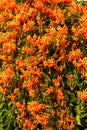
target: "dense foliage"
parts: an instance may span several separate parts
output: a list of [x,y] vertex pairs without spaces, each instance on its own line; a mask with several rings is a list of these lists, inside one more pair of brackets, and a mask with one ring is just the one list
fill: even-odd
[[74,0],[0,0],[0,130],[81,130],[87,130],[87,4],[83,2],[77,2]]

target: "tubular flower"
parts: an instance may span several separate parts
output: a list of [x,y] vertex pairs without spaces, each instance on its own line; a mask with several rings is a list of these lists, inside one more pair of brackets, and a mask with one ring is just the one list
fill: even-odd
[[79,91],[77,94],[80,99],[84,101],[86,101],[87,99],[87,89],[86,89],[82,91]]
[[22,114],[24,113],[25,109],[25,105],[21,104],[20,102],[16,102],[15,104],[16,106]]
[[29,120],[26,118],[24,119],[23,130],[34,130],[35,128],[34,124]]
[[57,101],[60,101],[64,99],[64,96],[61,88],[60,88],[56,91]]
[[49,115],[43,114],[39,115],[36,116],[37,122],[41,124],[42,125],[46,125],[48,121],[49,117]]
[[46,108],[44,104],[39,104],[38,102],[34,101],[33,102],[29,102],[28,109],[29,112],[33,115],[38,114],[36,113],[41,112]]
[[66,78],[71,81],[73,79],[73,75],[71,73],[70,75],[66,75]]
[[83,54],[82,56],[82,53],[80,49],[75,49],[77,50],[72,50],[68,55],[68,61],[72,62],[74,60],[80,60],[78,59],[82,58]]

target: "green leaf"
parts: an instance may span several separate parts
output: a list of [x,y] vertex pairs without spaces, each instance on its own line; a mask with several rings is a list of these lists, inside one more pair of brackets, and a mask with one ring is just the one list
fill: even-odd
[[78,97],[76,102],[78,106],[81,102],[81,101]]
[[83,82],[86,84],[87,84],[87,80],[86,78]]
[[0,130],[3,130],[3,127],[0,126]]
[[0,109],[2,109],[4,104],[4,102],[0,102]]
[[0,114],[0,121],[3,113],[3,112],[1,109]]
[[78,125],[81,125],[80,117],[79,113],[76,117],[76,121]]
[[79,105],[76,105],[74,109],[76,113],[80,115],[81,112],[80,107]]
[[77,81],[78,77],[78,72],[76,68],[74,71],[73,77],[74,75],[74,79],[76,79]]
[[1,102],[2,98],[3,95],[0,91],[0,100]]
[[85,111],[81,112],[80,117],[83,118],[87,117],[87,111],[83,110]]
[[71,100],[69,101],[74,102],[78,99],[76,98],[74,93],[71,93]]

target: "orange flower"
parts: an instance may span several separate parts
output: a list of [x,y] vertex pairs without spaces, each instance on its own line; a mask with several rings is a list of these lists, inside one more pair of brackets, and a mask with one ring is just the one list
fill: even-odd
[[47,61],[43,61],[44,66],[48,67],[49,68],[53,67],[54,65],[54,61],[53,60],[49,60]]
[[[40,79],[41,77],[41,72],[39,68],[35,67],[33,67],[33,73],[36,77],[36,74]],[[37,77],[36,80],[38,80]]]
[[20,69],[27,66],[27,63],[26,62],[22,60],[22,57],[18,57],[16,60],[16,68],[19,69]]
[[65,3],[71,3],[73,1],[71,0],[61,0]]
[[70,75],[66,75],[66,77],[68,80],[72,80],[73,79],[73,75],[71,73]]
[[24,113],[25,109],[25,105],[21,104],[20,102],[16,102],[16,104],[15,104],[21,113]]
[[71,121],[70,128],[69,130],[73,130],[75,128],[75,124],[72,122]]
[[49,95],[52,93],[53,93],[54,89],[53,91],[53,87],[51,87],[47,89],[48,96]]
[[58,88],[58,90],[56,90],[57,101],[60,101],[64,99],[64,96],[61,88]]
[[0,10],[1,12],[4,8],[3,4],[0,0]]
[[55,86],[55,87],[59,87],[60,85],[61,79],[62,81],[62,76],[58,76],[58,78],[53,80],[53,82]]
[[15,102],[16,100],[16,96],[13,94],[12,94],[8,96],[8,98]]
[[27,36],[27,40],[31,45],[35,43],[34,39],[29,35]]
[[68,114],[66,117],[66,122],[72,122],[73,120]]
[[1,72],[0,77],[0,84],[3,84],[4,86],[5,87],[7,83],[9,84],[11,82],[14,75],[14,71],[13,70],[12,65],[9,64],[7,67],[7,69],[5,71]]
[[5,17],[2,15],[0,15],[0,22],[4,22],[3,23],[5,22]]
[[28,22],[23,24],[23,28],[22,29],[24,33],[28,32],[29,30],[33,30],[34,28],[34,22],[32,21],[28,21]]
[[34,54],[34,50],[32,48],[24,47],[23,48],[23,52],[27,54],[30,54],[28,53],[33,54]]
[[41,115],[36,115],[36,118],[39,124],[40,123],[42,125],[46,125],[48,123],[49,115],[45,114],[39,114]]
[[18,31],[20,31],[20,27],[18,25],[21,23],[17,23],[14,19],[13,21],[8,21],[7,23],[7,27],[15,29]]
[[45,107],[46,109],[45,104],[40,104],[36,101],[31,101],[33,102],[29,102],[28,109],[28,110],[32,115],[36,115],[38,112],[42,112],[43,109],[44,111]]
[[29,89],[28,91],[30,96],[35,97],[36,97],[37,92],[36,91],[35,89]]
[[85,58],[80,59],[76,62],[77,61],[73,61],[73,65],[77,67],[80,71],[82,75],[82,77],[87,77],[87,57],[83,57]]
[[14,43],[11,42],[13,41],[5,43],[4,42],[3,49],[6,50],[7,54],[11,53],[15,53],[14,52],[16,48],[16,44]]
[[20,94],[20,89],[19,88],[15,88],[14,90],[14,94]]
[[34,130],[35,126],[34,125],[29,119],[25,118],[24,121],[23,130]]
[[87,89],[86,89],[82,91],[79,91],[77,94],[80,99],[84,101],[87,100]]
[[9,90],[5,87],[1,87],[0,85],[0,92],[3,92],[1,93],[6,94],[8,91]]
[[74,60],[78,60],[83,56],[81,50],[79,49],[75,49],[77,50],[72,50],[68,55],[68,61],[70,61],[70,62]]
[[6,62],[8,62],[8,63],[12,60],[13,56],[11,56],[13,55],[9,56],[6,58]]
[[24,22],[25,18],[26,17],[22,14],[16,14],[15,18],[14,16],[15,23],[17,23],[19,25]]
[[48,128],[47,130],[52,130],[52,128]]
[[44,7],[42,1],[36,1],[33,5],[35,9],[39,10],[43,12],[44,11]]
[[60,3],[60,0],[50,0],[50,3],[56,5]]

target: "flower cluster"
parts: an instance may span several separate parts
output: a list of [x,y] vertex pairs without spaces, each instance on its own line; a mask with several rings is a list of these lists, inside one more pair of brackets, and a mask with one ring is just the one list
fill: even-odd
[[[73,113],[73,109],[75,104],[77,106],[79,101],[81,107],[81,100],[87,100],[87,92],[83,90],[86,86],[87,82],[87,42],[86,44],[87,36],[87,4],[82,5],[74,0],[20,0],[20,4],[17,0],[0,0],[0,105],[1,116],[0,123],[0,128],[3,129],[36,130],[73,130],[76,126],[77,130],[78,123],[75,118],[78,113]],[[82,83],[79,82],[82,81]],[[4,114],[4,116],[1,115]]]

